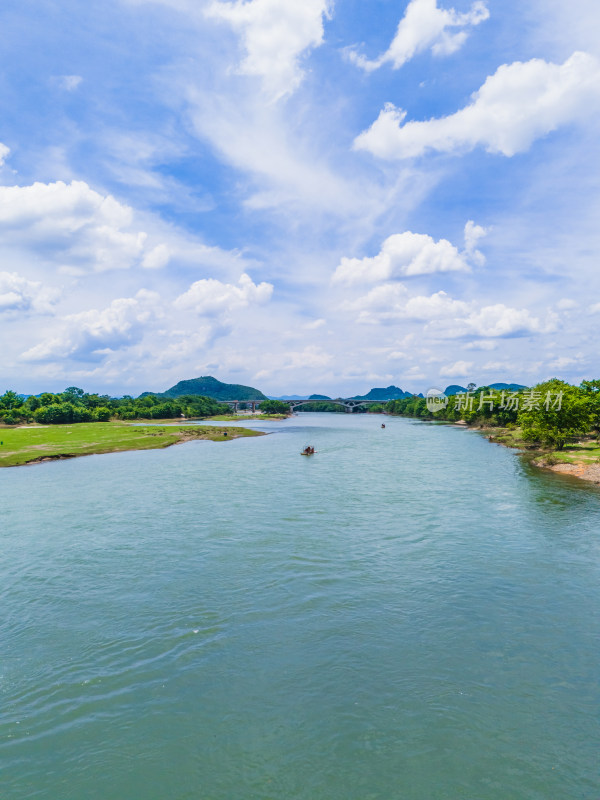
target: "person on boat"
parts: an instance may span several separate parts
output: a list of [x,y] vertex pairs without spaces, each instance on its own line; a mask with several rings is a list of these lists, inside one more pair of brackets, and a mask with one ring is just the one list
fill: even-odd
[[382,430],[383,429],[386,427],[385,424],[382,423],[381,426]]

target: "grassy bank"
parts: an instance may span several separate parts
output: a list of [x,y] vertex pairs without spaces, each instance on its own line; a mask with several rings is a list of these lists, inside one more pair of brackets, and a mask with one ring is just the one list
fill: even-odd
[[67,425],[7,427],[0,427],[0,467],[18,466],[34,462],[87,455],[164,448],[185,441],[200,439],[215,441],[225,441],[241,437],[263,435],[259,432],[238,428],[177,424],[160,427],[142,425],[138,426],[119,422],[96,422]]
[[232,422],[236,422],[252,420],[257,421],[280,420],[286,419],[291,415],[279,414],[241,414],[237,415],[231,414],[233,415],[220,415],[202,419],[209,419],[215,421]]
[[579,440],[566,444],[562,450],[539,447],[522,439],[521,429],[484,429],[480,431],[487,436],[490,441],[509,447],[517,449],[528,456],[529,463],[541,468],[549,469],[558,473],[570,475],[593,483],[600,484],[600,442],[594,437],[583,437]]
[[527,452],[533,455],[535,459],[540,459],[545,461],[547,465],[563,463],[570,464],[593,464],[600,463],[600,443],[596,438],[588,437],[565,445],[564,449],[560,450],[556,449],[543,448],[526,441],[522,438],[520,429],[502,429],[484,428],[480,430],[489,437],[491,441]]

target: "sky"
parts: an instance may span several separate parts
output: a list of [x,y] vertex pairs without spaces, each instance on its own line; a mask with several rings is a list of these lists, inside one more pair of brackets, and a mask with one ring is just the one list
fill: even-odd
[[30,394],[73,386],[115,395],[164,390],[178,381],[204,375],[257,387],[269,395],[320,393],[346,397],[393,384],[415,393],[456,383],[516,382],[528,385],[556,376],[574,383],[600,376],[597,332],[600,318],[600,12],[597,0],[279,0],[4,0],[0,12],[2,32],[0,92],[0,387]]

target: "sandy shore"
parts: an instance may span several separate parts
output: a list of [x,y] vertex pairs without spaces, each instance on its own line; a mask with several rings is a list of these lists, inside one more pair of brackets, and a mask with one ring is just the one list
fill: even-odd
[[543,460],[539,460],[535,465],[558,473],[572,476],[595,484],[600,485],[600,464],[582,464],[584,463],[570,464],[565,463],[559,464],[548,464]]

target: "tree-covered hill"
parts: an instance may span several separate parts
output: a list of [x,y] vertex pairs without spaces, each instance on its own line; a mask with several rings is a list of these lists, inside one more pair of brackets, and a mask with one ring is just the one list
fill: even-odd
[[[529,388],[523,385],[515,383],[495,383],[488,385],[488,388],[498,391],[506,391],[515,392],[522,391]],[[445,389],[444,394],[449,397],[457,395],[468,391],[467,387],[459,386],[461,385],[451,385]]]
[[352,399],[377,401],[384,402],[394,400],[409,398],[413,396],[412,393],[403,391],[401,388],[394,386],[390,386],[386,388],[372,388],[369,393],[363,396],[357,396]]
[[219,400],[258,401],[267,399],[265,395],[255,388],[237,384],[226,384],[210,376],[206,376],[193,379],[181,381],[163,393],[154,393],[146,392],[140,396],[143,397],[152,394],[158,397],[175,399],[184,396],[204,396]]

